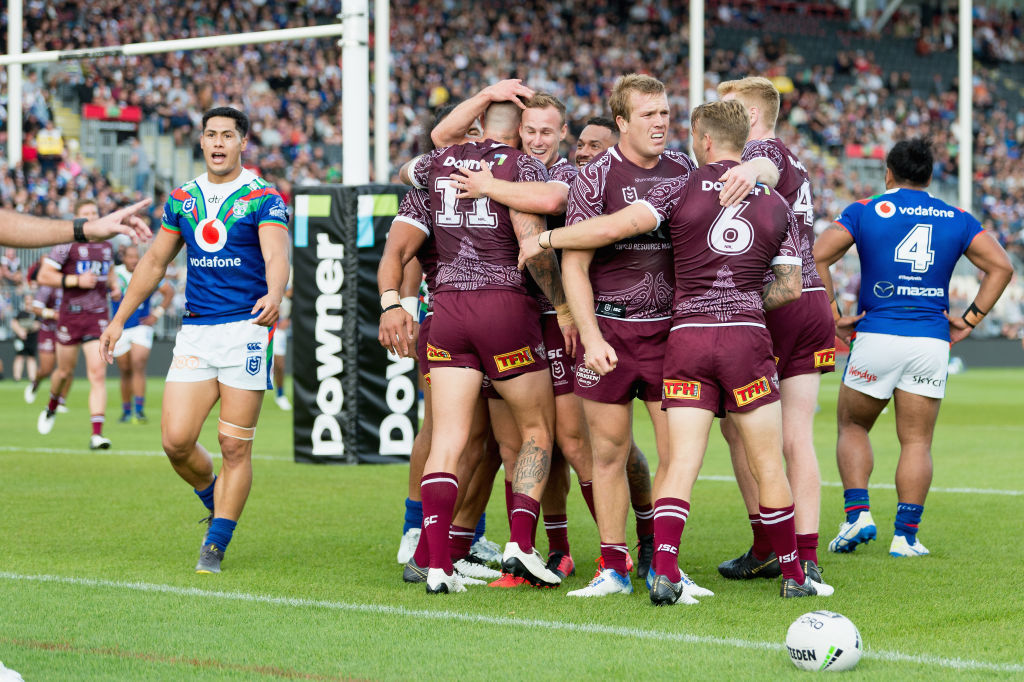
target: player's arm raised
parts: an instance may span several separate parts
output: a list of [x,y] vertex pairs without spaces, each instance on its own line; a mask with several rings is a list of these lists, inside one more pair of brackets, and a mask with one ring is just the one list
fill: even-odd
[[475,121],[482,117],[491,103],[503,101],[512,101],[522,108],[526,108],[521,100],[533,97],[535,91],[522,84],[521,79],[506,79],[485,88],[475,95],[456,106],[431,132],[431,139],[438,148],[462,142]]
[[762,293],[763,306],[765,311],[773,310],[798,300],[802,292],[802,281],[801,266],[794,264],[779,264],[771,266],[776,279],[766,285]]
[[[546,253],[540,253],[524,262],[526,267],[556,311],[559,325],[566,343],[566,349],[570,356],[574,356],[577,337],[577,329],[567,303],[558,262],[553,250]],[[517,238],[521,241],[535,239],[542,232],[546,221],[539,215],[519,211],[510,208],[509,213]]]
[[132,275],[132,279],[124,293],[117,312],[100,337],[99,352],[102,358],[109,364],[113,363],[112,351],[123,330],[123,324],[135,311],[142,302],[152,294],[165,276],[167,267],[184,245],[184,241],[178,232],[162,229],[157,234],[152,244],[139,261]]
[[590,250],[611,244],[623,239],[652,231],[658,226],[658,218],[645,202],[636,202],[614,213],[590,218],[569,226],[542,232],[535,238],[520,238],[520,269],[529,260],[545,250],[560,249]]
[[[402,294],[407,286],[411,287],[409,267],[427,236],[422,230],[398,217],[392,223],[378,268],[377,275],[381,309],[378,340],[387,351],[402,357],[410,357],[415,351],[416,319],[402,306]],[[417,277],[414,284],[420,283]]]
[[474,171],[467,168],[459,169],[450,176],[459,192],[455,196],[460,199],[473,199],[487,197],[511,208],[522,212],[546,215],[556,215],[565,213],[567,205],[569,186],[561,182],[513,182],[494,178],[487,163],[483,162],[479,171]]
[[955,344],[967,337],[996,303],[1013,275],[1012,265],[1003,247],[987,231],[978,233],[969,246],[964,255],[977,267],[985,273],[976,297],[961,317],[951,317],[947,314],[950,324],[951,343]]

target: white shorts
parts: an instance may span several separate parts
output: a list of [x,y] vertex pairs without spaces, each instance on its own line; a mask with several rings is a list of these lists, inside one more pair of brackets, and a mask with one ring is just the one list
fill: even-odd
[[123,330],[122,334],[114,348],[112,353],[115,358],[120,357],[128,353],[132,345],[136,345],[151,349],[153,344],[154,334],[154,330],[152,326],[140,324],[139,325]]
[[274,335],[273,344],[273,356],[286,356],[288,347],[288,335],[287,330],[283,330],[278,328]]
[[268,355],[270,340],[270,328],[257,325],[248,320],[209,325],[184,325],[177,333],[172,362],[165,381],[172,382],[195,382],[216,379],[219,383],[235,388],[260,391],[271,389],[271,359]]
[[906,392],[933,398],[944,398],[950,346],[948,341],[929,337],[910,337],[876,333],[857,333],[852,345],[848,361],[843,376],[843,384],[867,395],[884,400],[890,398],[896,388]]

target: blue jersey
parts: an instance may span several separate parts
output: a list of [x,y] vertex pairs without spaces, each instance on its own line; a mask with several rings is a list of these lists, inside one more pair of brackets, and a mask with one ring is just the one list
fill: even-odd
[[284,202],[275,187],[244,168],[239,177],[229,183],[215,184],[204,174],[174,190],[164,208],[161,228],[180,235],[187,246],[186,308],[182,324],[218,324],[253,318],[251,311],[256,301],[267,294],[266,270],[259,239],[259,229],[287,229],[288,213]]
[[901,188],[851,204],[835,221],[850,232],[857,246],[861,267],[859,310],[868,313],[857,325],[857,331],[950,340],[948,321],[944,314],[948,307],[948,287],[956,262],[983,229],[973,216],[934,197],[924,191]]

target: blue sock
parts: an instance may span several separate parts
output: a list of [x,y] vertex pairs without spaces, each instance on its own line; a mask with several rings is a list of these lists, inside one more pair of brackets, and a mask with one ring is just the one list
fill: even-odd
[[284,390],[283,386],[279,386],[277,387],[276,388],[276,396],[280,397],[284,395]]
[[403,528],[403,534],[413,528],[421,528],[423,519],[423,507],[421,501],[414,501],[408,498],[405,501],[406,510],[405,515],[405,522]]
[[897,506],[897,512],[895,522],[895,534],[905,536],[908,543],[912,545],[916,542],[916,537],[923,512],[923,505],[899,503]]
[[484,534],[486,529],[486,513],[482,514],[478,523],[475,529],[475,533],[473,539],[473,543],[477,542]]
[[236,521],[223,518],[214,518],[211,524],[206,538],[207,544],[212,544],[224,552],[230,542],[237,523]]
[[211,513],[214,509],[214,488],[217,478],[215,475],[213,483],[210,486],[203,490],[196,489],[195,493],[200,499],[206,507]]
[[130,416],[131,414],[131,403],[129,402],[123,402],[122,405],[123,410],[123,414],[126,415]]
[[861,512],[870,510],[869,496],[867,489],[844,489],[844,496],[846,519],[847,523],[853,523],[857,518]]
[[143,396],[134,396],[134,406],[136,415],[142,416],[144,412],[145,397]]

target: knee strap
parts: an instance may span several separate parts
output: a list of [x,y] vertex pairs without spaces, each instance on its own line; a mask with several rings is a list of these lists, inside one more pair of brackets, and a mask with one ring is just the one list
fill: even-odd
[[223,436],[245,441],[253,441],[256,427],[244,427],[229,423],[218,417],[218,433]]

